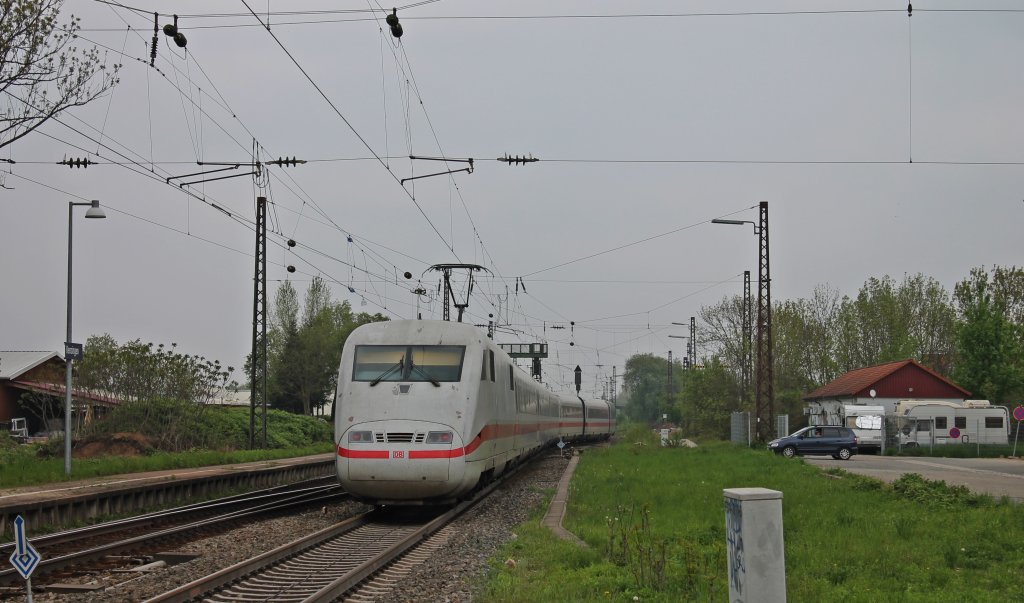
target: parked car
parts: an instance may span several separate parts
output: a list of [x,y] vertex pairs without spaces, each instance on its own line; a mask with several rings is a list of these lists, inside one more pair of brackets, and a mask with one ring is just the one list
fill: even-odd
[[769,450],[788,458],[798,455],[830,455],[834,458],[846,460],[858,452],[858,439],[851,428],[836,426],[810,426],[797,431],[788,436],[771,441],[768,446]]

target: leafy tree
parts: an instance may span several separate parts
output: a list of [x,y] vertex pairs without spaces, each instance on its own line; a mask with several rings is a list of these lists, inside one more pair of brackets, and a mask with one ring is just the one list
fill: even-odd
[[181,354],[175,351],[177,344],[173,342],[169,348],[163,344],[143,343],[139,339],[120,345],[109,334],[88,337],[86,345],[87,352],[76,366],[76,385],[86,391],[111,396],[123,402],[168,399],[189,402],[201,407],[209,402],[227,382],[234,368],[222,367],[219,361],[211,361],[201,356]]
[[824,331],[826,325],[813,319],[812,303],[805,300],[787,301],[775,305],[772,316],[774,369],[774,402],[776,414],[799,414],[803,405],[802,396],[816,386],[815,378],[820,375],[828,377],[830,359],[818,356],[830,347],[829,336]]
[[871,278],[863,285],[855,299],[844,298],[839,312],[836,360],[841,372],[894,360],[916,358],[940,372],[947,372],[953,344],[955,316],[948,294],[938,281],[919,274],[905,277],[899,285],[891,277]]
[[[958,383],[974,395],[1002,404],[1021,396],[1024,385],[1024,366],[1022,338],[1024,327],[1010,320],[1011,311],[1024,288],[1024,279],[1017,270],[994,269],[992,282],[984,268],[974,268],[969,277],[956,285],[954,293],[961,319],[957,334],[958,354],[953,374]],[[1010,285],[1016,281],[1016,288]]]
[[625,412],[632,420],[645,423],[652,423],[660,420],[662,415],[666,413],[669,405],[666,399],[667,387],[668,363],[666,359],[657,357],[651,354],[638,354],[627,359],[623,378],[623,392],[626,402]]
[[841,337],[838,357],[841,369],[847,371],[888,361],[912,356],[914,351],[909,335],[909,323],[908,310],[899,303],[896,284],[891,277],[886,276],[880,279],[872,277],[863,285],[855,299],[845,299],[840,312],[839,321]]
[[677,411],[681,418],[680,422],[686,433],[697,437],[705,436],[717,439],[729,439],[730,413],[741,410],[740,397],[740,384],[734,373],[717,357],[704,360],[701,364],[702,368],[683,371],[682,380],[682,391],[676,401]]
[[85,105],[108,91],[118,82],[117,75],[120,65],[115,64],[108,71],[96,47],[81,49],[75,46],[81,21],[72,15],[66,25],[58,25],[58,15],[64,0],[0,0],[0,91],[4,92],[8,101],[5,118],[0,122],[0,148],[7,146],[32,132],[48,120],[71,108]]
[[92,393],[111,397],[119,401],[110,420],[95,423],[91,429],[95,432],[137,431],[151,438],[159,449],[180,450],[197,444],[195,436],[210,401],[227,385],[233,368],[223,368],[219,361],[211,361],[201,356],[181,354],[176,351],[176,342],[169,347],[162,344],[143,343],[138,339],[120,345],[110,334],[89,337],[86,343],[87,352],[76,366],[76,386]]
[[956,328],[956,313],[950,296],[942,285],[932,278],[919,274],[905,278],[899,292],[899,303],[912,310],[908,327],[910,337],[916,348],[914,356],[927,366],[944,375],[950,373],[952,353],[955,346]]
[[274,407],[308,415],[325,408],[330,401],[336,385],[341,353],[345,340],[351,331],[362,324],[388,319],[380,314],[353,313],[347,300],[340,303],[332,301],[327,283],[317,276],[310,284],[303,299],[301,316],[297,295],[292,285],[287,280],[278,288],[268,336],[269,401]]
[[747,350],[743,328],[743,296],[734,296],[730,298],[724,298],[715,305],[702,307],[698,313],[702,324],[699,329],[700,347],[708,351],[709,355],[719,358],[725,367],[734,372],[735,378],[739,381],[742,377],[742,368]]

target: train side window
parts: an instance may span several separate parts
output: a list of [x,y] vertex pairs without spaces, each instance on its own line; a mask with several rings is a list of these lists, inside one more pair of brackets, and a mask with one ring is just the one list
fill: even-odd
[[487,377],[487,352],[486,350],[483,352],[482,363],[481,381],[486,381]]
[[956,428],[962,429],[966,429],[966,417],[960,416],[954,418],[954,424]]
[[510,390],[515,390],[515,382],[514,369],[513,365],[509,365],[509,386]]
[[490,379],[493,383],[496,379],[495,372],[495,357],[494,352],[492,349],[490,352]]

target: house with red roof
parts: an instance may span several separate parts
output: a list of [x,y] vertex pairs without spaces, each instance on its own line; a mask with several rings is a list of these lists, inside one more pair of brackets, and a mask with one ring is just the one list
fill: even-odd
[[887,414],[894,413],[898,402],[902,400],[923,400],[953,402],[961,404],[972,394],[951,381],[912,359],[907,359],[854,370],[846,373],[804,396],[803,401],[810,403],[804,414],[809,414],[809,410],[816,402],[819,407],[826,406],[831,402],[837,402],[842,405],[866,405],[883,406]]

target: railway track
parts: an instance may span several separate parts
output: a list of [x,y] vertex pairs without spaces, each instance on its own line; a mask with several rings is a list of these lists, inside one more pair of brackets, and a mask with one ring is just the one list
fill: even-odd
[[[335,500],[343,493],[332,476],[195,504],[33,538],[31,542],[43,557],[32,577],[37,585],[58,579],[70,568],[80,572],[92,569],[106,569],[124,563],[124,557],[162,550],[170,542],[178,542],[224,529],[229,526],[261,516]],[[21,579],[13,568],[0,569],[0,586],[19,584]],[[14,543],[0,544],[0,558],[6,559],[14,551]]]
[[[441,544],[446,536],[443,530],[451,521],[486,498],[502,482],[495,482],[483,490],[473,499],[448,508],[431,511],[423,507],[415,510],[382,508],[351,518],[325,529],[229,567],[151,599],[145,603],[180,603],[194,601],[239,603],[249,601],[301,602],[310,603],[342,599],[361,600],[356,591],[364,581],[379,575],[406,554],[424,555]],[[395,578],[385,576],[364,585],[368,589],[373,589]]]

